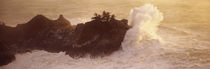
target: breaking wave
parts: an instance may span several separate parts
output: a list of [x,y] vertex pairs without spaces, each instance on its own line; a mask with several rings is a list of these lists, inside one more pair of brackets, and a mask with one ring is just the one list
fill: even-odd
[[167,63],[160,55],[164,53],[163,49],[161,47],[161,41],[162,43],[161,37],[159,37],[156,33],[157,30],[160,23],[163,19],[163,15],[162,14],[157,8],[150,4],[147,4],[143,6],[138,8],[134,8],[131,12],[129,23],[132,28],[128,30],[126,34],[122,43],[122,50],[116,52],[109,56],[104,57],[100,58],[94,58],[94,59],[89,57],[81,58],[72,58],[65,54],[65,52],[55,53],[51,53],[44,51],[39,51],[37,50],[23,54],[17,54],[16,56],[16,60],[8,65],[1,68],[2,69],[170,69],[170,64]]

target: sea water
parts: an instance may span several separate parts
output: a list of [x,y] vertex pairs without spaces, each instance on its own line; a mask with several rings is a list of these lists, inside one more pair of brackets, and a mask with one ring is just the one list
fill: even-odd
[[[109,11],[115,14],[119,18],[125,18],[129,19],[129,24],[133,27],[127,31],[126,35],[122,44],[123,50],[115,52],[111,56],[107,56],[102,58],[97,58],[93,59],[88,57],[76,59],[74,59],[65,54],[65,52],[55,53],[51,53],[44,51],[33,51],[32,53],[18,54],[16,56],[16,60],[9,64],[0,68],[1,69],[209,69],[210,67],[210,31],[210,19],[209,21],[210,14],[208,14],[209,10],[209,6],[210,1],[206,0],[199,0],[201,1],[193,0],[188,1],[178,0],[169,1],[163,0],[99,0],[71,0],[67,1],[61,0],[30,0],[32,1],[21,0],[17,1],[13,0],[2,0],[0,6],[0,20],[6,22],[7,25],[15,26],[17,24],[23,23],[25,22],[37,14],[43,14],[52,19],[55,19],[59,14],[63,14],[67,18],[73,23],[83,22],[88,21],[94,12],[101,12],[105,10]],[[15,12],[12,10],[18,10]]]

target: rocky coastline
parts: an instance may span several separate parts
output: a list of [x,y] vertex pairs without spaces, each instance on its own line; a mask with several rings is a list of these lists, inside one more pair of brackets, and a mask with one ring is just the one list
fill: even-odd
[[95,57],[100,57],[107,56],[111,54],[116,51],[121,49],[121,42],[123,41],[126,31],[131,27],[127,24],[128,22],[129,21],[125,19],[119,20],[115,18],[115,15],[112,15],[108,12],[104,12],[101,14],[95,14],[91,21],[83,23],[81,23],[75,26],[71,25],[71,22],[66,19],[63,15],[60,15],[58,19],[56,20],[51,20],[42,15],[38,15],[33,18],[28,22],[23,24],[19,24],[15,27],[6,26],[4,23],[0,23],[0,62],[0,66],[5,65],[14,60],[15,60],[15,54],[19,54],[29,52],[35,50],[44,50],[50,52],[55,52],[55,53],[63,51],[64,52],[70,56],[75,58],[82,57],[89,55],[94,58]]

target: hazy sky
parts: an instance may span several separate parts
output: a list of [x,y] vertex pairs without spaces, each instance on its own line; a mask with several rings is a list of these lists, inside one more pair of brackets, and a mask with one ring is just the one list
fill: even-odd
[[10,25],[15,26],[15,25],[20,23],[24,23],[28,21],[33,17],[38,14],[42,14],[52,19],[58,18],[57,17],[61,14],[62,14],[67,18],[70,20],[72,19],[76,19],[80,18],[83,19],[87,19],[91,17],[95,12],[101,13],[104,10],[108,11],[117,15],[118,18],[127,18],[129,15],[129,13],[132,8],[141,6],[146,3],[150,3],[153,4],[158,7],[160,11],[164,13],[164,18],[165,16],[164,22],[167,23],[184,23],[182,22],[189,23],[209,23],[210,21],[208,18],[210,18],[210,14],[208,14],[210,10],[210,1],[206,0],[178,0],[0,0],[0,21],[4,21],[8,25]]

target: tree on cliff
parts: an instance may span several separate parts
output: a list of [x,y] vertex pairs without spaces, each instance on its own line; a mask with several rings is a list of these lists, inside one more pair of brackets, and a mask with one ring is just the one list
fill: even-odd
[[105,22],[110,22],[114,20],[116,20],[115,17],[115,15],[110,15],[110,13],[105,11],[103,11],[102,15],[95,13],[93,18],[92,16],[92,20],[94,21]]

